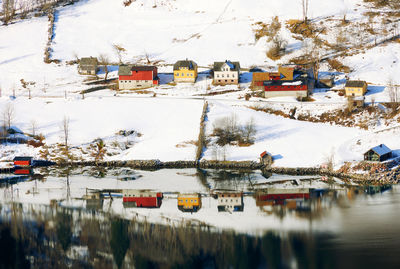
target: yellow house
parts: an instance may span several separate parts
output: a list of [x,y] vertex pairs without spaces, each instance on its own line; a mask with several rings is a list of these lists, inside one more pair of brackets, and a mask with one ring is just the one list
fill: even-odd
[[179,194],[177,199],[178,201],[178,209],[184,212],[197,212],[201,207],[201,198],[200,194]]
[[362,96],[366,93],[368,84],[364,81],[354,81],[350,80],[346,82],[345,87],[345,95],[348,96]]
[[194,83],[196,81],[198,73],[197,69],[198,69],[197,65],[194,61],[185,59],[187,60],[184,60],[178,61],[174,64],[173,68],[174,72],[174,82],[190,82]]

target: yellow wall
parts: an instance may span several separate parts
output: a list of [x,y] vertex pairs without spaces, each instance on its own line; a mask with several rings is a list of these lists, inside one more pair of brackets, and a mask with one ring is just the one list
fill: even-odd
[[194,206],[200,206],[201,202],[201,198],[199,197],[187,197],[182,196],[178,197],[178,206],[183,206],[185,208],[192,208]]
[[174,80],[185,79],[194,79],[194,81],[197,77],[197,69],[193,70],[189,70],[185,68],[183,69],[182,67],[182,69],[174,71]]
[[345,95],[348,96],[363,96],[366,92],[366,86],[362,87],[345,87]]

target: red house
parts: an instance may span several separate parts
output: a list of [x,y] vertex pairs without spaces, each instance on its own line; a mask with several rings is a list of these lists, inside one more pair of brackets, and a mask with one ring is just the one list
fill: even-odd
[[284,80],[271,80],[267,81],[264,81],[263,86],[264,84],[264,88],[265,98],[274,97],[284,96],[307,97],[308,95],[308,88],[307,84],[305,80],[294,80],[290,81]]
[[31,166],[32,166],[33,158],[31,157],[15,157],[13,160],[14,166],[22,167]]
[[159,80],[156,66],[140,66],[124,65],[120,65],[118,74],[119,76],[119,89],[123,89],[125,90],[129,89],[146,88],[154,86],[159,84]]
[[158,208],[161,206],[163,195],[161,192],[157,192],[142,190],[137,190],[125,189],[127,190],[123,190],[123,201],[124,207],[135,207],[154,208]]

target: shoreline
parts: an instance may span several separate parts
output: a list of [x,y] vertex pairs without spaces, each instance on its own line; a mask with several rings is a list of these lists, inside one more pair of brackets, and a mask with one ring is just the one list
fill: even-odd
[[[177,169],[189,168],[212,169],[222,169],[255,170],[259,170],[263,173],[267,174],[272,173],[276,174],[295,175],[315,175],[340,178],[347,183],[351,180],[358,184],[397,184],[400,179],[398,175],[400,170],[399,168],[394,170],[379,173],[372,175],[365,174],[345,173],[333,171],[326,169],[311,167],[266,167],[263,163],[252,161],[195,161],[171,161],[161,162],[163,161],[152,159],[154,160],[137,160],[115,161],[102,161],[100,162],[90,161],[66,162],[58,163],[50,167],[61,168],[70,167],[72,168],[85,167],[103,167],[114,168],[125,167],[144,170]],[[0,173],[13,173],[15,169],[13,168],[0,168]]]

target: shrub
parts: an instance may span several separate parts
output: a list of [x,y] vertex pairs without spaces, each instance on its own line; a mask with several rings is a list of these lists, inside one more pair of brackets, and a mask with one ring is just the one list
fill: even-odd
[[255,124],[253,119],[250,119],[246,124],[242,125],[238,125],[236,116],[233,114],[228,117],[221,118],[215,121],[213,125],[213,133],[212,135],[217,137],[216,143],[220,146],[224,146],[228,144],[236,144],[240,146],[249,146],[254,144],[256,132]]

